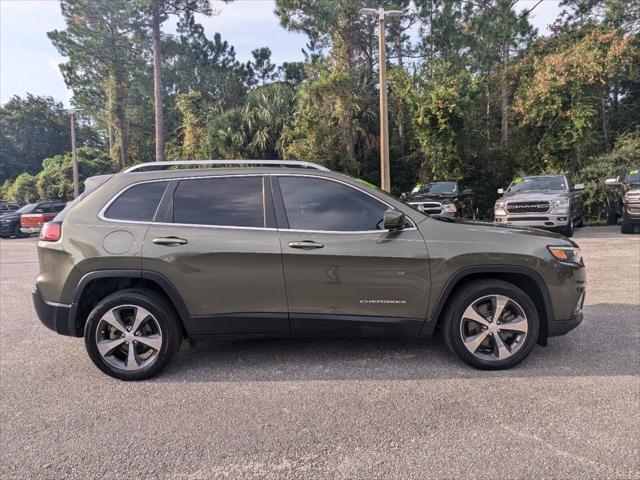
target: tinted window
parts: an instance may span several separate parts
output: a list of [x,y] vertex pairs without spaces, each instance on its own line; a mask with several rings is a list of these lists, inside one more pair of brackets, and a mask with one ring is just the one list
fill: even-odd
[[229,177],[183,180],[178,185],[174,193],[174,205],[173,218],[175,223],[243,227],[265,227],[265,219],[263,199],[262,177]]
[[281,176],[279,180],[285,208],[290,228],[301,230],[347,231],[367,231],[382,228],[381,223],[387,206],[374,198],[356,189],[343,184],[328,180],[306,177],[293,177]]
[[123,192],[109,207],[105,213],[106,218],[135,221],[152,221],[157,208],[164,192],[167,186],[168,182],[151,182],[132,186]]

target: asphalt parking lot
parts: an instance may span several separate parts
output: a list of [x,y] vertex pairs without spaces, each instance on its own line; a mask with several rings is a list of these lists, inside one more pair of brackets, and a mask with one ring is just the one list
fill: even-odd
[[619,228],[595,227],[578,230],[574,239],[580,244],[588,267],[589,283],[584,324],[566,336],[552,339],[547,348],[537,346],[527,360],[509,372],[476,372],[454,358],[438,337],[425,340],[377,339],[317,339],[251,340],[184,346],[167,370],[159,377],[142,383],[124,383],[103,375],[89,360],[82,340],[58,336],[39,323],[31,306],[30,290],[37,273],[36,239],[0,240],[0,478],[168,478],[191,479],[228,478],[390,478],[415,479],[508,478],[640,478],[640,235],[620,235]]

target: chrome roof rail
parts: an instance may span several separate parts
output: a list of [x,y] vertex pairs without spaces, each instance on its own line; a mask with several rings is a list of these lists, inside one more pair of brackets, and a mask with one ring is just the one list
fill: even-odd
[[144,163],[132,166],[125,170],[126,173],[130,172],[160,170],[173,166],[205,166],[209,165],[216,166],[276,166],[300,168],[307,168],[325,171],[329,171],[329,169],[321,165],[304,161],[280,160],[188,160],[184,161],[173,161],[151,162]]

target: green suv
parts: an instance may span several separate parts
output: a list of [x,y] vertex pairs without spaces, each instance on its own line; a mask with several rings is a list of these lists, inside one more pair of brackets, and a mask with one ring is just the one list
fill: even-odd
[[141,164],[120,174],[90,178],[82,195],[42,229],[38,246],[40,270],[32,295],[39,319],[56,333],[84,338],[90,358],[104,373],[127,381],[149,378],[164,368],[187,336],[191,341],[226,338],[329,335],[382,336],[427,336],[440,329],[449,348],[471,366],[484,369],[506,369],[525,359],[536,343],[545,345],[548,337],[564,334],[581,323],[586,278],[584,265],[577,245],[563,236],[536,230],[477,223],[459,223],[432,218],[389,195],[349,177],[306,162],[254,161],[208,161]]

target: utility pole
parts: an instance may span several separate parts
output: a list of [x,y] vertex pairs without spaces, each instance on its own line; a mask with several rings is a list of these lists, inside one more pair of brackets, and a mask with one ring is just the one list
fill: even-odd
[[75,112],[72,108],[70,111],[71,143],[72,151],[72,169],[73,175],[74,197],[76,199],[79,195],[79,177],[78,164],[76,150],[75,120]]
[[386,11],[382,8],[376,9],[370,8],[361,8],[360,13],[366,15],[374,15],[378,17],[379,51],[379,77],[380,99],[380,143],[381,165],[381,189],[390,193],[391,188],[390,173],[389,150],[388,114],[387,97],[386,55],[385,26],[385,18],[402,16],[404,12],[396,10]]

